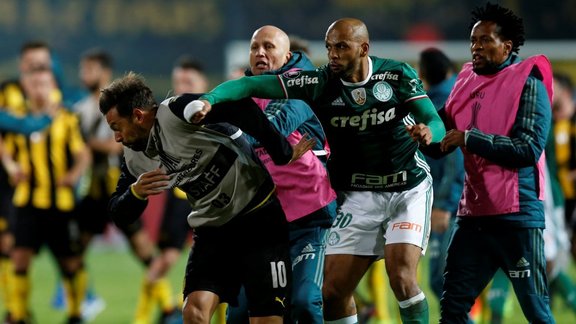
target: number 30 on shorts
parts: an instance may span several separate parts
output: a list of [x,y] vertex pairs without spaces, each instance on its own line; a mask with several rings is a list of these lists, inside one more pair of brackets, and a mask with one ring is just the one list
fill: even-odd
[[338,212],[336,218],[333,223],[332,228],[337,228],[335,227],[344,228],[349,225],[352,219],[352,214],[350,213]]
[[278,262],[270,262],[272,279],[273,288],[286,287],[287,283],[286,265],[285,265],[284,261],[280,261]]

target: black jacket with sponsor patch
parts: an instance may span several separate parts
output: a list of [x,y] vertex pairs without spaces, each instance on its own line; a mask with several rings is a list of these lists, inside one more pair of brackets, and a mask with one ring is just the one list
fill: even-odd
[[177,187],[186,192],[193,211],[188,215],[188,222],[192,227],[207,226],[220,226],[237,215],[253,210],[272,195],[274,187],[271,177],[262,165],[244,136],[243,131],[258,139],[267,149],[276,164],[287,164],[292,157],[292,147],[281,134],[277,132],[260,109],[249,99],[226,103],[225,109],[214,109],[200,125],[190,124],[183,117],[184,107],[199,96],[188,94],[166,99],[157,110],[155,126],[151,130],[146,151],[138,152],[125,147],[121,177],[109,205],[109,211],[114,221],[120,225],[129,224],[138,218],[146,206],[147,201],[137,199],[130,191],[130,186],[140,174],[162,167],[170,177],[170,184],[166,189]]

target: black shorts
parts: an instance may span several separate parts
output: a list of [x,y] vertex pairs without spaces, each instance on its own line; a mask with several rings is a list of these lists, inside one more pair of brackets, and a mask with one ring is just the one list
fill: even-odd
[[15,211],[12,202],[12,195],[6,192],[0,192],[0,233],[11,232],[13,231],[14,215]]
[[144,230],[144,226],[143,222],[141,218],[138,218],[132,223],[120,226],[115,223],[111,223],[129,240],[131,240],[134,235],[139,232]]
[[108,207],[109,197],[105,196],[97,199],[89,196],[87,196],[79,202],[77,217],[77,221],[81,232],[96,235],[104,233],[108,224],[111,223],[111,219],[108,215]]
[[164,212],[158,238],[158,245],[160,249],[173,248],[182,249],[191,231],[191,229],[187,221],[187,217],[191,210],[190,204],[187,200],[176,197],[172,191],[168,191]]
[[14,232],[15,238],[15,247],[21,247],[30,248],[37,252],[44,244],[48,246],[55,257],[66,257],[77,256],[82,253],[82,246],[80,240],[78,227],[71,212],[64,212],[52,209],[47,210],[30,207],[16,208]]
[[[14,209],[12,201],[13,192],[13,188],[7,183],[7,179],[0,175],[0,233],[9,232],[13,230],[14,213]],[[1,170],[2,174],[5,171]]]
[[221,227],[206,227],[196,228],[194,242],[188,261],[185,278],[184,298],[193,291],[211,291],[218,295],[221,302],[237,305],[237,297],[241,286],[245,286],[250,314],[254,317],[284,315],[288,301],[288,295],[292,284],[291,263],[289,253],[288,228],[284,213],[276,197],[272,197],[267,204],[249,214],[239,215]]

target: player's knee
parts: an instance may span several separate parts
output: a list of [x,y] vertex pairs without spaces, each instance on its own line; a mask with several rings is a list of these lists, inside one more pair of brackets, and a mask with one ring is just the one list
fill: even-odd
[[206,324],[210,323],[210,314],[206,313],[199,308],[195,306],[191,303],[185,303],[183,310],[183,318],[184,324],[193,324],[206,323]]
[[180,257],[180,252],[178,249],[174,248],[167,248],[162,254],[163,261],[164,261],[167,267],[170,267],[177,263]]
[[403,300],[413,296],[414,295],[419,292],[416,276],[410,271],[397,271],[389,273],[389,279],[390,285],[396,296],[399,300]]
[[322,292],[323,300],[328,300],[333,299],[336,294],[335,289],[325,284],[322,289]]
[[352,294],[352,292],[348,292],[342,289],[341,289],[335,285],[327,285],[325,284],[322,289],[322,297],[324,301],[325,304],[335,303],[342,300],[346,298],[347,296]]

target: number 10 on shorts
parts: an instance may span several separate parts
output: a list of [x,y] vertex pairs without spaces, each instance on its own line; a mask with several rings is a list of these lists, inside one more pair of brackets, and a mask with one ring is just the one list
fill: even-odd
[[286,287],[287,283],[286,267],[284,261],[281,261],[277,262],[270,262],[272,279],[273,288]]

